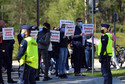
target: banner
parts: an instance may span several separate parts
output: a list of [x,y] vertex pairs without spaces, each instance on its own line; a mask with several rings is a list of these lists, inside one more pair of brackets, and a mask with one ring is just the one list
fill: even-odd
[[9,28],[2,28],[3,36],[3,40],[13,40],[14,38],[14,28],[13,28],[7,27]]
[[83,33],[86,35],[88,35],[92,34],[94,28],[94,24],[83,24]]
[[74,21],[68,20],[60,20],[60,29],[63,23],[64,24],[67,25],[65,24],[70,24],[74,25]]
[[59,42],[60,40],[60,31],[56,31],[52,30],[50,31],[51,33],[51,41],[54,42]]
[[75,25],[70,24],[66,24],[65,29],[65,36],[70,36],[74,35],[75,27]]
[[[98,45],[99,43],[99,39],[95,38],[94,39],[94,44]],[[91,38],[86,41],[92,43],[92,38]]]
[[37,37],[38,31],[31,31],[30,35],[36,40],[37,40]]

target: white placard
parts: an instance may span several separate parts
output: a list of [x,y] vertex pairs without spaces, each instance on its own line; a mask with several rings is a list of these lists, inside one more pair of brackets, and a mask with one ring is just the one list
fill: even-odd
[[83,24],[83,32],[85,35],[89,35],[93,33],[92,32],[94,28],[94,24]]
[[65,29],[65,36],[70,36],[74,35],[75,27],[75,25],[70,24],[66,24]]
[[14,38],[14,28],[10,27],[6,28],[2,28],[3,36],[3,40],[13,40]]
[[51,30],[50,33],[51,31],[51,41],[54,42],[59,42],[60,40],[60,31]]
[[[94,39],[94,44],[98,45],[99,43],[99,39],[95,38]],[[92,43],[92,38],[91,38],[86,41]]]
[[31,31],[30,35],[36,40],[37,38],[38,31]]
[[64,24],[70,24],[74,25],[74,21],[70,20],[60,20],[60,29],[63,23]]

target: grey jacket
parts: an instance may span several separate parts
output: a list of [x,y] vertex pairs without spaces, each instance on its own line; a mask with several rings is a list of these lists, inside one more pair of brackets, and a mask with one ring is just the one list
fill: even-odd
[[49,32],[46,33],[42,31],[38,33],[38,39],[37,37],[38,47],[40,49],[47,49],[47,51],[50,43],[50,41],[51,33]]

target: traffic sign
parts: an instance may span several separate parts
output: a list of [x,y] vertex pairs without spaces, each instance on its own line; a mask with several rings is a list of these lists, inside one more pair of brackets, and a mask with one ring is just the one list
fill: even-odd
[[[94,14],[99,13],[99,8],[95,8],[94,13]],[[89,8],[89,14],[92,14],[92,8]]]
[[[94,7],[97,7],[99,3],[99,0],[95,0],[95,1],[94,0],[89,0],[89,5],[91,8],[93,8],[93,2],[95,6]],[[94,2],[93,1],[94,1]]]

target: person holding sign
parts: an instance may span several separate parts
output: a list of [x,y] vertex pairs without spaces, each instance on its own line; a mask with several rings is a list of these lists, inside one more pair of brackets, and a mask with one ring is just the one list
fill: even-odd
[[[9,46],[7,45],[9,44],[8,40],[3,40],[2,38],[2,42],[0,44],[0,84],[4,84],[4,81],[3,81],[1,69],[3,65],[2,62],[2,60],[5,64],[7,68],[8,84],[9,83],[16,83],[16,81],[13,81],[12,77],[11,79],[11,62],[8,52],[9,54],[8,50]],[[0,20],[0,32],[2,32],[2,30],[5,26],[5,24],[4,20]]]
[[76,20],[76,24],[77,24],[75,28],[75,31],[72,43],[73,47],[73,53],[72,58],[74,62],[74,70],[75,76],[86,76],[82,74],[81,73],[81,67],[83,66],[83,62],[85,62],[85,57],[84,59],[85,55],[84,56],[85,49],[83,45],[82,36],[83,36],[82,29],[82,19],[81,18],[77,18]]
[[60,32],[60,41],[59,46],[60,44],[59,58],[58,62],[59,62],[58,66],[59,70],[59,74],[58,77],[61,78],[67,78],[67,75],[65,73],[65,69],[66,61],[68,54],[68,45],[70,42],[71,38],[73,38],[73,37],[72,35],[70,39],[68,39],[68,38],[65,34],[65,24],[62,24]]

